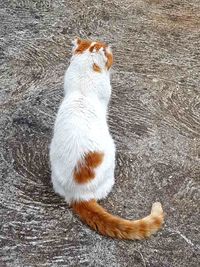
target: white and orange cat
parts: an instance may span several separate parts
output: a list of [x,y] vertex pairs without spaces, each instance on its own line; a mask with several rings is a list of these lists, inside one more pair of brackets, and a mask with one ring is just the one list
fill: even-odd
[[55,192],[65,198],[66,202],[70,204],[75,212],[79,215],[82,220],[92,228],[104,235],[124,239],[141,239],[149,236],[154,233],[162,226],[163,220],[163,211],[160,203],[154,203],[150,215],[140,220],[130,221],[112,215],[96,202],[107,196],[111,190],[114,184],[115,152],[115,144],[109,132],[107,121],[107,112],[109,100],[111,95],[110,74],[109,72],[113,62],[113,56],[110,47],[103,43],[83,40],[77,38],[74,42],[73,53],[70,64],[65,74],[64,87],[65,95],[58,112],[55,124],[53,137],[50,148],[50,157],[52,173],[52,181]]

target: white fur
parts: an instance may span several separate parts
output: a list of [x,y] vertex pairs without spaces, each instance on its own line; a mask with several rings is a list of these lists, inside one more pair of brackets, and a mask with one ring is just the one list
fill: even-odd
[[[106,59],[103,50],[92,53],[86,51],[82,54],[72,56],[71,63],[65,74],[64,87],[65,95],[58,112],[54,128],[54,132],[50,148],[50,158],[52,173],[52,181],[55,192],[63,196],[68,203],[75,201],[95,199],[97,200],[106,197],[111,190],[114,183],[115,151],[115,145],[109,131],[106,118],[107,114],[107,108],[111,93],[111,89],[109,71],[105,69]],[[89,152],[104,152],[103,162],[95,170],[95,178],[86,184],[81,184],[76,183],[73,177],[74,168],[81,159]],[[101,73],[94,72],[92,67],[94,63],[101,67],[102,71]]]

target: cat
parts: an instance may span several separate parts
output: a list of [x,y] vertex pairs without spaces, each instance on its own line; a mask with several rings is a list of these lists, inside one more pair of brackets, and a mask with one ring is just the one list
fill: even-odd
[[95,42],[76,38],[73,43],[72,56],[70,64],[65,74],[64,83],[64,98],[59,109],[55,123],[53,137],[50,146],[50,160],[51,166],[53,187],[56,193],[65,198],[66,201],[86,224],[103,235],[109,236],[113,238],[128,239],[141,239],[149,236],[157,231],[163,225],[163,211],[160,202],[153,203],[150,215],[140,220],[130,221],[110,214],[101,206],[96,201],[106,197],[111,190],[114,184],[115,154],[115,144],[109,132],[107,121],[107,112],[109,100],[111,95],[110,70],[113,63],[113,55],[110,47],[104,43],[100,42]]

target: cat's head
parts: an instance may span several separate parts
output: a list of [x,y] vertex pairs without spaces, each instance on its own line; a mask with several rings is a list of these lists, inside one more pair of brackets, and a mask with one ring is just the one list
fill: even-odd
[[73,44],[73,51],[72,49],[73,56],[82,57],[88,57],[88,58],[92,63],[92,67],[94,71],[99,72],[105,71],[109,71],[113,63],[113,55],[110,47],[106,44],[102,42],[97,42],[88,40],[84,40],[79,38],[77,38],[72,42]]

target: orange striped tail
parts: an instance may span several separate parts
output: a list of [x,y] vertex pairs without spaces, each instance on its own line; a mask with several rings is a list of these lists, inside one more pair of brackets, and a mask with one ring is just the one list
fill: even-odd
[[150,215],[139,220],[132,221],[123,219],[119,217],[113,215],[109,213],[101,206],[94,199],[89,201],[85,201],[72,204],[73,210],[78,214],[82,221],[83,221],[87,224],[93,229],[97,231],[103,235],[113,237],[111,238],[128,239],[132,240],[137,239],[142,239],[148,237],[159,230],[163,224],[164,218],[162,207],[159,202],[154,203],[152,207]]

